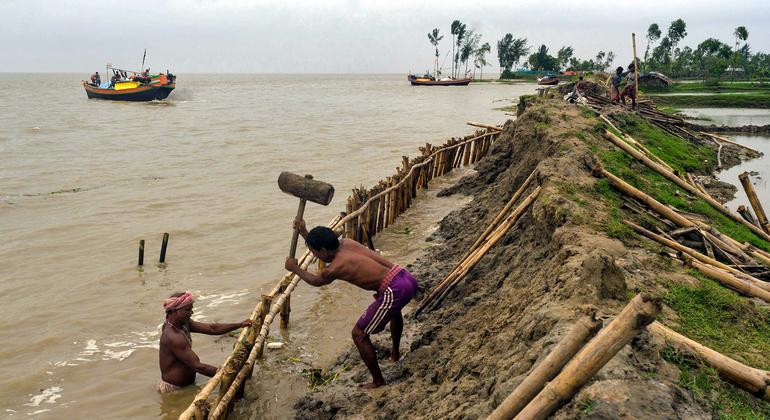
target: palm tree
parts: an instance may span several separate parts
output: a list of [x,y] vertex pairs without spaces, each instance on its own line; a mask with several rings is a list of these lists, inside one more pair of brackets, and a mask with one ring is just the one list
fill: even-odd
[[657,23],[653,23],[649,26],[646,37],[647,39],[647,44],[645,52],[644,59],[645,64],[647,63],[650,46],[650,44],[660,39],[661,35],[661,31]]
[[746,41],[748,37],[748,33],[747,29],[743,26],[738,26],[735,30],[733,35],[735,36],[735,47],[733,57],[733,63],[731,75],[731,79],[735,80],[734,77],[735,69],[737,65],[738,49],[739,40]]
[[455,38],[459,31],[461,26],[465,26],[458,20],[454,20],[451,25],[451,33],[453,38],[452,47],[452,57],[453,57],[451,77],[454,77],[455,61],[455,43],[456,45]]
[[461,48],[466,37],[466,25],[461,23],[457,26],[456,35],[456,47],[454,61],[455,68],[454,69],[454,77],[457,77],[459,74],[459,68],[460,60]]
[[473,30],[469,30],[465,37],[465,41],[462,45],[460,52],[460,61],[465,64],[465,69],[463,78],[466,77],[468,70],[467,71],[468,61],[472,55],[473,56],[478,47],[481,37],[479,34],[475,34]]
[[491,47],[489,43],[485,43],[475,51],[475,67],[480,69],[480,79],[483,79],[483,67],[489,64],[488,63],[485,58],[485,55],[491,51]]
[[437,47],[440,40],[443,39],[443,35],[439,36],[439,28],[434,28],[431,33],[428,33],[428,38],[431,43],[435,48],[435,56],[434,73],[434,77],[438,80],[438,65],[439,51]]

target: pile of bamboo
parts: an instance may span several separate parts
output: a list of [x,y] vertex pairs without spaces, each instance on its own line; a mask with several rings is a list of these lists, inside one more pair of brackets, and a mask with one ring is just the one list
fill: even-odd
[[[411,160],[404,157],[402,168],[397,168],[396,174],[369,190],[356,189],[348,200],[347,214],[336,217],[328,226],[340,235],[371,243],[372,236],[394,222],[396,218],[410,207],[418,189],[427,187],[430,180],[447,173],[460,166],[475,163],[486,155],[501,131],[500,127],[491,127],[461,139],[452,139],[440,147],[434,147],[429,144],[420,148],[421,156]],[[263,356],[264,344],[274,318],[280,313],[282,328],[288,326],[288,310],[290,295],[301,279],[293,273],[287,273],[269,293],[263,296],[251,314],[252,326],[242,329],[233,350],[216,373],[198,393],[184,412],[179,416],[180,420],[224,419],[231,412],[236,399],[244,395],[246,381],[251,378],[256,360]],[[305,269],[316,260],[309,251],[299,259],[300,266]],[[209,399],[218,386],[218,392],[213,401]]]
[[763,400],[770,400],[770,372],[745,365],[671,330],[655,320],[661,309],[659,300],[637,294],[607,326],[599,330],[600,323],[596,321],[593,314],[580,319],[573,328],[554,348],[489,416],[486,420],[498,420],[519,419],[524,420],[545,419],[570,399],[611,359],[636,336],[645,329],[661,338],[667,343],[688,351],[716,370],[722,377]]
[[514,225],[519,218],[540,193],[541,187],[536,187],[533,192],[522,201],[516,209],[511,212],[513,206],[528,188],[535,177],[537,171],[533,171],[497,215],[448,275],[428,292],[426,296],[420,303],[414,314],[415,319],[426,308],[430,310],[436,308],[447,294],[464,279],[469,272],[481,259]]
[[597,333],[598,324],[592,317],[580,320],[573,329],[509,396],[487,419],[499,420],[515,418],[524,420],[545,419],[567,401],[605,365],[616,354],[649,324],[654,321],[661,308],[659,300],[637,294],[611,322]]

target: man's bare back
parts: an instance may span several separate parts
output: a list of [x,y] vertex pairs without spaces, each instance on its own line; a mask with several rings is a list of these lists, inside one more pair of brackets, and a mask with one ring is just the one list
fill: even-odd
[[334,258],[329,266],[323,269],[320,273],[321,277],[332,278],[343,280],[362,288],[366,290],[375,291],[378,289],[385,275],[393,264],[378,253],[373,251],[359,243],[352,240],[344,239],[340,241],[340,246]]

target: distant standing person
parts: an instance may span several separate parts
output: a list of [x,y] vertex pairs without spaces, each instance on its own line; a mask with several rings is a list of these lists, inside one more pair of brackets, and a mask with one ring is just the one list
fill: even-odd
[[375,349],[369,335],[381,332],[389,322],[392,341],[391,361],[398,361],[400,357],[400,343],[403,327],[403,320],[401,309],[415,296],[418,287],[416,279],[405,269],[391,262],[376,252],[351,239],[339,240],[334,232],[327,227],[319,226],[308,232],[304,220],[295,220],[294,226],[305,240],[308,247],[315,257],[329,264],[317,275],[300,268],[296,259],[287,257],[284,268],[298,275],[308,284],[317,287],[331,283],[336,279],[344,280],[365,290],[375,291],[375,300],[365,311],[356,323],[352,331],[352,338],[364,362],[372,376],[373,382],[362,386],[367,389],[379,387],[386,384],[378,363]]
[[216,373],[217,368],[201,362],[198,356],[191,349],[192,344],[191,333],[201,333],[211,335],[219,335],[253,324],[250,319],[237,323],[220,324],[216,323],[203,323],[191,320],[193,312],[194,296],[189,292],[172,294],[164,303],[166,318],[162,328],[159,350],[159,362],[161,373],[161,378],[157,385],[158,392],[163,393],[173,392],[194,383],[196,372],[211,377]]
[[624,88],[620,96],[621,101],[625,106],[625,97],[630,97],[632,102],[632,109],[635,110],[636,108],[636,84],[633,63],[628,66],[628,70],[625,74],[626,76],[626,83]]
[[622,77],[623,69],[620,65],[616,70],[615,75],[611,76],[610,91],[611,100],[614,102],[620,102],[620,86],[622,82]]

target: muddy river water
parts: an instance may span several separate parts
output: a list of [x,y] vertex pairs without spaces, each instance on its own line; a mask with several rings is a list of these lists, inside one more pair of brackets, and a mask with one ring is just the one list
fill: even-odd
[[[311,174],[336,186],[336,197],[328,207],[309,204],[306,212],[308,225],[325,224],[342,209],[351,187],[371,185],[392,174],[404,155],[417,156],[419,146],[473,133],[466,120],[498,124],[510,118],[496,108],[509,105],[516,97],[536,91],[534,84],[507,85],[483,83],[457,88],[413,88],[402,75],[179,75],[177,89],[165,103],[122,103],[87,99],[78,74],[1,75],[0,80],[0,333],[0,418],[174,418],[197,391],[193,387],[168,398],[157,395],[159,327],[163,319],[162,300],[174,291],[190,290],[198,296],[194,314],[198,320],[228,322],[243,320],[281,277],[298,200],[280,192],[275,181],[282,170]],[[372,295],[341,283],[318,289],[300,284],[292,300],[291,327],[284,336],[274,324],[271,340],[286,342],[282,350],[269,352],[258,368],[257,389],[243,406],[277,419],[289,415],[292,398],[305,390],[301,369],[325,366],[351,344],[350,329]],[[430,201],[409,211],[393,229],[376,238],[375,245],[402,265],[411,261],[433,223],[464,200],[458,197]],[[195,335],[194,348],[204,361],[217,366],[231,350],[233,338]],[[163,231],[171,234],[166,265],[157,264]],[[145,266],[136,267],[139,239],[146,239]]]

